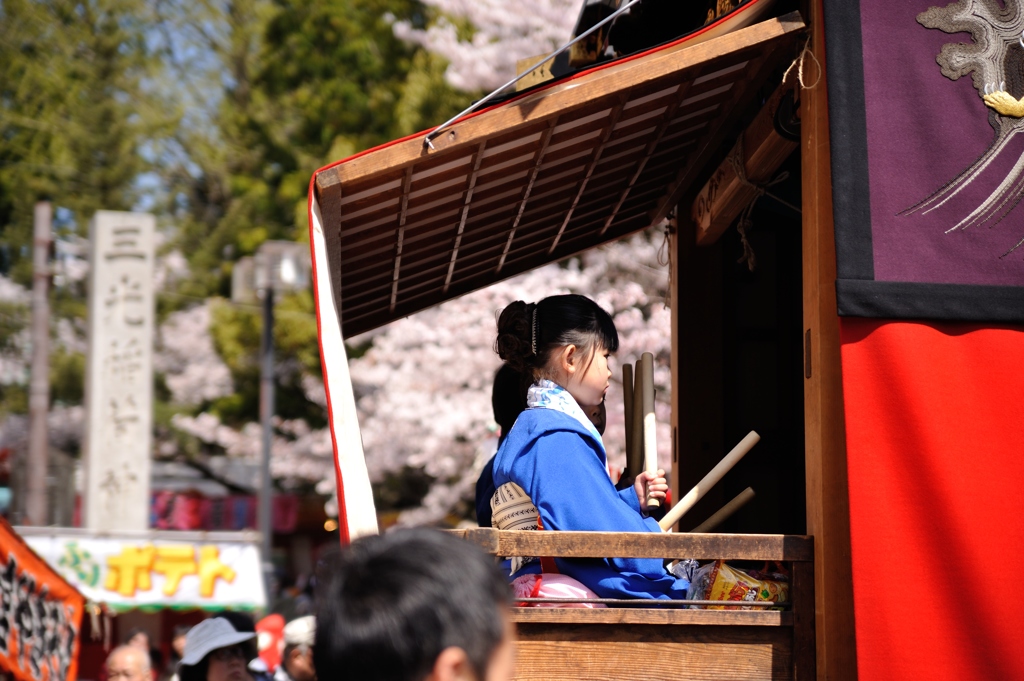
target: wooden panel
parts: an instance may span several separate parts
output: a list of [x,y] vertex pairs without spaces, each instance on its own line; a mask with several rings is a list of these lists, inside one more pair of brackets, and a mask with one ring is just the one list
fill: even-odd
[[[801,149],[802,175],[804,326],[810,343],[805,349],[811,372],[804,382],[807,531],[815,536],[815,574],[817,679],[823,680],[856,680],[857,669],[850,555],[849,512],[841,370],[835,288],[836,270],[832,204],[826,74],[814,88],[801,92]],[[809,1],[803,4],[811,25],[811,47],[820,65],[825,63],[823,22],[820,2]],[[813,77],[814,63],[804,67],[809,79]]]
[[[382,231],[393,224],[397,223],[400,204],[398,200],[390,200],[380,205],[374,204],[363,210],[358,217],[351,217],[341,209],[341,231],[347,239],[350,235],[382,225],[376,231]],[[402,195],[400,192],[399,199]]]
[[668,627],[658,634],[661,640],[646,642],[618,641],[540,641],[521,637],[516,644],[516,679],[534,679],[546,681],[576,680],[580,679],[597,680],[661,681],[688,680],[746,681],[780,679],[791,679],[790,654],[785,642],[760,641],[740,642],[720,642],[713,640],[673,640],[674,628]]
[[[396,200],[401,196],[402,189],[400,181],[396,186],[377,192],[371,191],[367,193],[361,198],[353,198],[339,206],[344,211],[346,215],[359,213],[369,208],[383,205]],[[465,175],[460,169],[459,176]],[[416,188],[414,183],[413,187]]]
[[[673,465],[676,488],[681,495],[698,482],[720,459],[729,448],[724,441],[724,373],[722,263],[721,246],[698,250],[695,240],[695,226],[683,205],[680,214],[674,259],[678,276],[672,298],[677,310],[672,334],[679,350],[673,356],[673,370],[678,372],[678,388],[674,388],[673,395],[678,405],[675,417],[678,463]],[[714,486],[703,500],[683,521],[688,529],[708,513],[707,508],[717,509],[726,501],[721,486]]]
[[696,642],[711,644],[759,644],[768,642],[788,651],[791,643],[790,629],[786,627],[772,627],[736,625],[726,626],[679,625],[624,626],[600,623],[576,625],[538,622],[521,624],[518,628],[520,639],[535,641],[580,641],[603,642],[619,641],[632,643],[661,641]]
[[792,607],[793,637],[794,679],[798,681],[809,681],[816,678],[815,627],[814,601],[815,597],[813,564],[799,562],[792,565],[791,578],[791,589]]
[[443,292],[447,292],[457,260],[468,216],[480,170],[487,141],[482,141],[476,153],[472,172],[469,177],[465,194],[464,205],[462,209],[453,247],[452,246],[450,260],[443,287]]
[[[710,128],[708,135],[701,139],[701,147],[696,158],[681,168],[678,172],[677,179],[669,185],[664,197],[651,213],[652,222],[658,222],[676,208],[679,201],[699,174],[705,171],[704,164],[717,153],[719,147],[732,131],[732,126],[742,113],[737,106],[723,112],[723,113]],[[733,97],[737,100],[745,100],[750,94],[751,89],[760,85],[777,66],[777,59],[767,58],[752,65],[747,79],[736,84],[737,93]]]
[[813,558],[813,542],[810,537],[785,535],[642,533],[541,531],[537,532],[498,531],[487,527],[450,531],[478,545],[487,553],[503,556],[618,557],[725,559],[807,561]]
[[736,611],[621,607],[598,609],[529,607],[525,608],[512,608],[512,620],[518,624],[537,623],[564,624],[633,624],[656,625],[735,625],[747,626],[786,627],[793,625],[793,613],[781,611]]
[[379,194],[386,194],[396,190],[400,192],[404,173],[404,169],[397,169],[391,175],[373,179],[368,179],[362,182],[345,184],[345,193],[341,200],[341,206],[346,207],[365,200]]
[[[571,233],[567,231],[560,243],[559,249],[568,254],[585,250],[593,240],[593,234],[603,224],[605,213],[599,213],[592,217],[590,222],[574,228]],[[613,227],[609,232],[616,238],[635,231],[645,229],[649,226],[646,214],[643,210],[631,212],[625,211],[620,212]]]
[[[473,212],[478,213],[490,209],[480,207],[483,202],[497,196],[505,196],[510,189],[521,191],[528,174],[534,167],[533,155],[525,162],[508,171],[487,175],[481,172],[474,196]],[[502,206],[511,209],[511,201],[503,201]]]
[[[394,313],[368,305],[356,313],[345,309],[344,329],[372,329],[387,323],[395,318],[411,314],[437,302],[435,291],[428,291],[420,296],[403,299],[398,305]],[[486,263],[472,276],[459,280],[458,270],[449,291],[449,297],[456,297],[491,285],[496,280],[493,263]],[[521,255],[507,261],[506,266],[502,271],[502,277],[514,275],[542,265],[551,260],[546,254],[535,249],[516,249]],[[608,240],[617,239],[649,227],[646,208],[637,214],[624,214],[612,226],[605,235]],[[571,256],[592,247],[595,240],[589,235],[579,239],[570,240],[562,239],[558,253],[554,256],[555,260]],[[345,338],[356,333],[345,330]]]
[[536,149],[536,144],[528,144],[515,147],[493,155],[484,157],[480,167],[481,176],[503,175],[517,171],[524,162],[528,164],[533,157]]
[[570,127],[564,123],[556,128],[550,144],[553,150],[561,149],[569,145],[574,141],[587,137],[591,139],[596,138],[607,124],[607,117],[610,112],[610,108],[601,110],[594,114],[588,114],[585,123],[579,123]]
[[627,100],[623,96],[620,101],[611,111],[608,118],[607,127],[602,131],[600,140],[596,147],[578,184],[570,206],[567,210],[557,233],[548,249],[548,255],[552,254],[558,246],[561,237],[572,218],[574,212],[586,190],[591,177],[602,156],[606,144],[621,114]]
[[[799,145],[795,142],[783,138],[774,130],[774,118],[784,94],[793,90],[791,85],[782,84],[776,90],[741,136],[727,157],[719,166],[702,188],[692,204],[691,213],[697,228],[697,243],[704,246],[714,243],[752,201],[756,200],[758,193],[753,184],[761,184],[770,181],[778,168]],[[741,153],[745,182],[737,175],[732,159],[733,155]]]
[[[680,472],[680,443],[679,439],[681,415],[681,391],[682,387],[680,367],[680,313],[681,309],[679,301],[680,283],[679,228],[678,211],[669,220],[668,237],[669,285],[667,295],[670,312],[670,388],[671,402],[670,406],[671,460],[668,482],[673,499],[681,499],[687,490],[681,489]],[[678,523],[671,528],[678,532]]]

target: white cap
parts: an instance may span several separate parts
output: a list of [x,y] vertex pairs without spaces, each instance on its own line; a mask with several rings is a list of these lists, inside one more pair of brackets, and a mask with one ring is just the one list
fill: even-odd
[[187,633],[184,654],[179,663],[180,666],[190,666],[198,664],[205,656],[214,650],[235,645],[254,638],[256,633],[248,632],[239,632],[225,619],[215,617],[201,622],[195,626]]
[[298,618],[287,623],[283,630],[283,639],[286,646],[295,645],[305,645],[310,647],[314,645],[316,628],[316,621],[314,615],[309,615]]

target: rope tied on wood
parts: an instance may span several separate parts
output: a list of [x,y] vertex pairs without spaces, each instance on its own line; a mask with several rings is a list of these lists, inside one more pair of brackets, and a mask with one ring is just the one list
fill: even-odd
[[754,271],[756,264],[756,256],[747,237],[747,230],[753,226],[753,222],[751,218],[752,211],[759,197],[766,195],[781,204],[801,215],[799,208],[770,192],[768,188],[780,183],[789,178],[789,171],[783,171],[770,181],[765,183],[755,183],[747,177],[744,160],[743,136],[741,135],[727,158],[739,181],[750,188],[755,192],[755,197],[741,213],[737,226],[737,231],[740,236],[744,254],[736,262],[741,263],[746,263],[750,272]]
[[[786,70],[782,78],[782,82],[785,83],[791,71],[797,67],[797,79],[801,89],[807,90],[815,88],[821,81],[823,70],[820,63],[809,47],[810,41],[809,37],[805,42],[804,47]],[[808,55],[816,65],[816,77],[814,83],[807,85],[804,78],[804,65]]]

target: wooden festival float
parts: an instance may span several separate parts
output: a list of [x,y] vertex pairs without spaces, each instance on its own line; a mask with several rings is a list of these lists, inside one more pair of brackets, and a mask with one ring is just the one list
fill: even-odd
[[[716,216],[703,229],[702,244],[722,262],[723,248],[713,244],[737,214],[721,215],[743,200],[743,181],[765,180],[798,146],[775,133],[771,122],[783,94],[794,89],[778,82],[806,39],[806,25],[799,11],[771,17],[764,1],[747,3],[721,20],[733,23],[744,11],[752,16],[743,28],[674,43],[538,85],[451,124],[429,138],[416,134],[317,171],[310,186],[310,222],[319,328],[334,438],[338,454],[343,540],[378,530],[362,451],[342,340],[513,275],[626,236],[672,217],[673,269],[700,255],[693,247],[692,207],[698,203]],[[673,678],[801,679],[814,675],[814,544],[810,536],[770,534],[694,534],[516,533],[483,528],[459,531],[495,556],[602,556],[781,561],[792,571],[792,597],[780,608],[695,609],[642,602],[604,609],[517,607],[518,679]],[[726,444],[725,405],[708,406],[691,422],[687,402],[700,400],[701,385],[686,378],[687,362],[677,363],[677,353],[700,336],[686,307],[719,286],[710,275],[691,289],[684,274],[672,272],[675,329],[673,367],[674,492],[690,489],[751,426]],[[745,125],[746,177],[738,180],[725,157]],[[691,453],[697,422],[720,425],[713,440]],[[725,502],[717,487],[695,510],[706,516]],[[643,427],[637,427],[633,453],[644,450]],[[639,426],[644,419],[643,390],[635,406]]]
[[[377,530],[342,340],[490,284],[656,225],[668,225],[672,321],[672,488],[693,510],[665,534],[462,531],[465,537],[497,556],[642,557],[780,561],[792,576],[783,609],[698,609],[623,602],[606,609],[517,608],[519,679],[703,679],[1022,678],[1012,642],[1020,611],[951,567],[951,560],[1024,558],[1024,535],[1012,503],[1024,481],[1007,425],[1020,421],[1007,410],[1024,402],[1024,373],[1016,359],[1024,346],[1024,271],[1019,254],[945,257],[956,220],[935,232],[921,252],[939,264],[923,275],[900,269],[919,251],[900,245],[897,260],[884,260],[895,239],[924,238],[917,222],[936,218],[1012,139],[1024,80],[1000,73],[1014,63],[1024,12],[1020,2],[1005,2],[1006,40],[982,75],[984,93],[935,55],[958,29],[956,7],[930,10],[928,0],[754,0],[714,3],[706,26],[611,61],[579,65],[617,39],[603,27],[565,57],[539,64],[522,89],[438,127],[326,166],[310,182],[309,216],[322,359],[337,461],[342,541]],[[981,207],[1013,216],[988,230],[963,231],[972,239],[996,239],[1021,221],[1009,181]],[[756,449],[725,474],[720,457],[754,429],[762,438]],[[962,450],[979,443],[999,466],[995,476],[958,459]],[[955,607],[944,607],[931,585],[971,594]],[[944,110],[958,111],[956,136],[941,138]],[[587,3],[580,19],[603,6],[605,17],[630,2]],[[627,411],[637,432],[644,415],[641,393]],[[630,438],[634,471],[642,466],[643,439]],[[881,589],[899,574],[901,606]],[[932,153],[972,141],[971,156]],[[923,162],[872,166],[887,154]],[[745,503],[717,534],[702,531]],[[899,74],[908,64],[915,67],[913,86]],[[959,271],[962,262],[979,264],[979,275]],[[735,495],[725,512],[698,525]],[[627,17],[639,24],[644,2]],[[993,128],[1002,135],[987,156]],[[977,511],[981,499],[999,515]]]

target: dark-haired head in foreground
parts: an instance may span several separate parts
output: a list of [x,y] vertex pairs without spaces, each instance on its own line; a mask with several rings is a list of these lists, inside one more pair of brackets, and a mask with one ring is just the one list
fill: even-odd
[[336,565],[327,566],[328,582],[318,604],[314,661],[319,679],[373,681],[506,681],[511,678],[513,629],[508,610],[511,593],[507,583],[494,562],[474,545],[432,529],[395,530],[383,536],[358,539],[338,556]]

